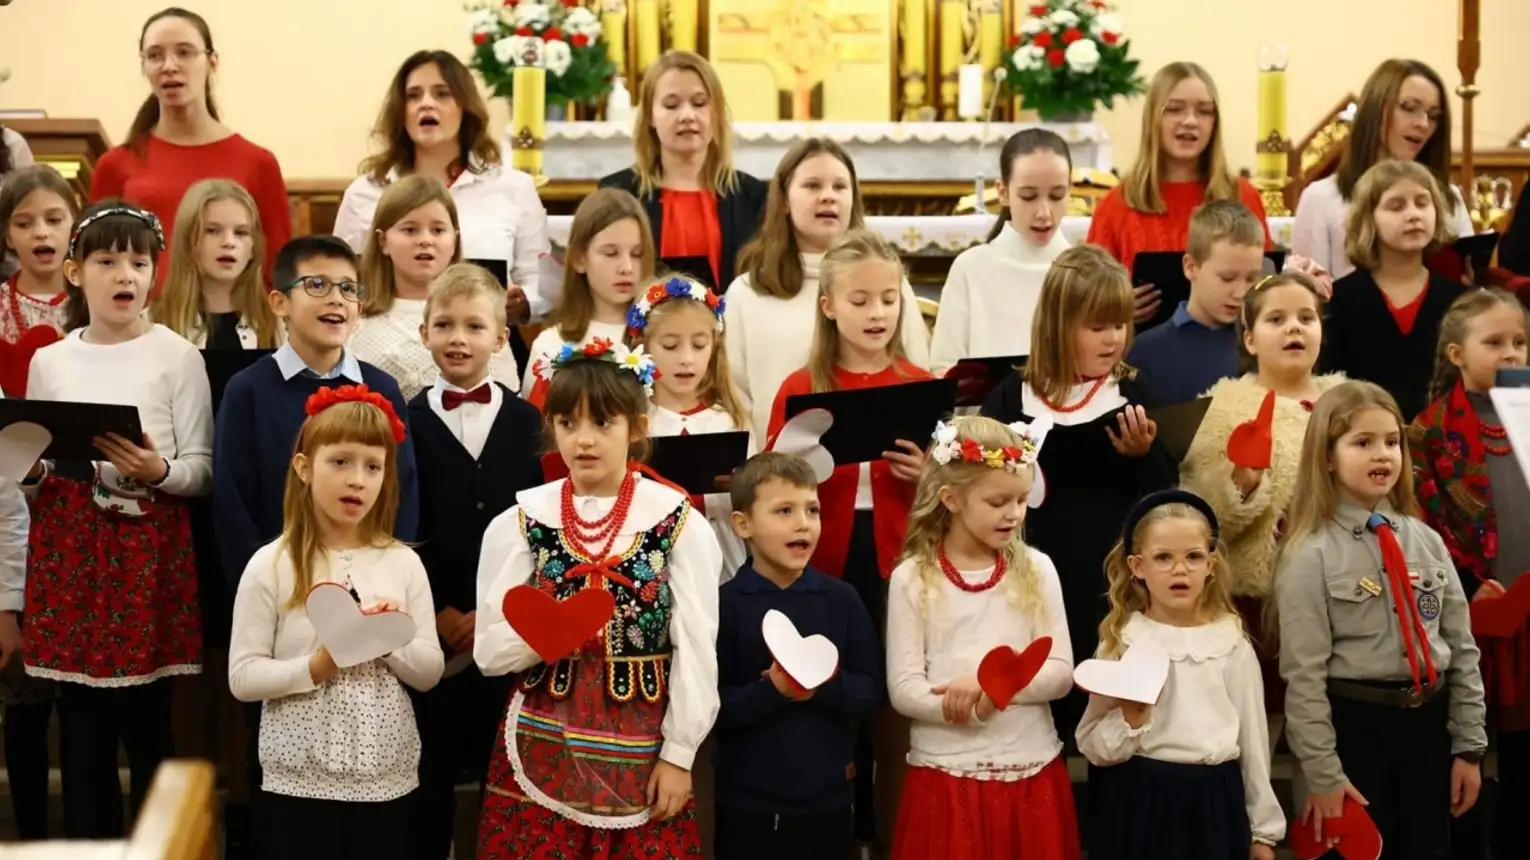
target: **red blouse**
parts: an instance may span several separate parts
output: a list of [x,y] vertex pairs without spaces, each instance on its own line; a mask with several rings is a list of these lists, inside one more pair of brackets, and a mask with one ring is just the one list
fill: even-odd
[[[1147,251],[1183,251],[1187,248],[1189,223],[1194,210],[1205,202],[1205,182],[1164,182],[1159,185],[1166,209],[1162,214],[1140,213],[1127,205],[1122,187],[1116,187],[1096,204],[1086,242],[1101,246],[1131,271],[1137,253]],[[1273,247],[1262,201],[1257,190],[1246,181],[1238,179],[1240,201],[1258,217],[1264,227],[1266,250]]]
[[[722,235],[715,196],[709,191],[686,191],[662,189],[660,199],[663,216],[658,253],[660,258],[703,257],[708,259],[713,275],[714,285],[718,282],[721,259]],[[726,284],[718,284],[719,288],[726,288]]]

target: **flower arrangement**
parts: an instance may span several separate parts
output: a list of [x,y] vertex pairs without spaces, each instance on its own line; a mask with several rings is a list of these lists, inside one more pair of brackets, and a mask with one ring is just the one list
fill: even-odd
[[550,383],[558,370],[576,361],[587,360],[606,361],[634,374],[651,396],[654,382],[659,376],[659,371],[651,357],[640,348],[631,348],[607,338],[596,338],[582,347],[572,343],[564,343],[556,354],[546,361],[538,361],[534,370],[539,377]]
[[562,107],[570,103],[592,105],[608,92],[617,69],[609,58],[600,18],[580,0],[481,0],[470,7],[469,29],[474,51],[469,65],[476,70],[496,97],[511,98],[514,67],[519,66],[541,66],[547,70],[546,100],[549,106]]
[[703,303],[712,313],[716,320],[716,330],[721,333],[724,324],[725,300],[700,283],[683,277],[673,276],[662,282],[654,283],[630,307],[627,316],[627,324],[629,336],[637,339],[647,327],[649,315],[656,306],[673,299],[690,299]]
[[1021,476],[1035,463],[1046,435],[1052,425],[1050,417],[1030,423],[1016,422],[1006,425],[1018,436],[1019,444],[995,449],[986,448],[974,439],[960,436],[956,423],[938,422],[932,437],[930,455],[940,466],[948,465],[954,461],[983,465]]
[[1100,106],[1110,109],[1116,97],[1127,97],[1144,92],[1144,82],[1138,74],[1138,61],[1129,57],[1130,43],[1124,36],[1122,20],[1107,0],[1032,0],[1002,57],[1006,86],[1022,99],[1022,108],[1037,111],[1043,119],[1085,114]]

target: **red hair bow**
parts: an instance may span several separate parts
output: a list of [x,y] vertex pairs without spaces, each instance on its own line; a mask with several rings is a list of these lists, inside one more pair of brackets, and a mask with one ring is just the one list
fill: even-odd
[[316,416],[327,408],[342,403],[364,403],[379,409],[389,421],[395,442],[399,444],[403,443],[406,437],[406,426],[399,417],[390,401],[383,394],[371,390],[364,384],[322,388],[308,398],[305,405],[306,414],[310,417]]

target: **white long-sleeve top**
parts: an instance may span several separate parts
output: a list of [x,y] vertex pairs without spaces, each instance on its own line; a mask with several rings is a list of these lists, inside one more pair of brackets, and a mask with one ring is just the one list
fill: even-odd
[[[889,588],[887,626],[887,679],[892,707],[912,720],[908,763],[976,779],[1011,781],[1032,777],[1063,750],[1047,704],[1066,695],[1072,687],[1073,658],[1059,576],[1050,558],[1036,549],[1028,549],[1033,575],[1038,577],[1045,621],[1041,626],[1004,596],[1004,585],[977,593],[960,590],[936,569],[933,589],[925,585],[918,560],[906,559],[892,571]],[[1053,639],[1050,655],[1036,677],[1003,709],[981,723],[951,724],[944,721],[941,696],[931,692],[934,687],[975,674],[983,657],[996,646],[1007,645],[1019,651],[1043,635]],[[991,569],[958,572],[968,584],[981,584],[993,574]]]
[[930,371],[939,377],[962,359],[1029,355],[1032,323],[1044,278],[1054,259],[1070,246],[1060,230],[1055,232],[1047,245],[1037,246],[1028,241],[1007,222],[993,241],[967,249],[953,260],[942,292],[930,348]]
[[[718,596],[721,553],[712,530],[702,519],[687,517],[673,541],[669,562],[671,606],[670,639],[674,644],[670,665],[669,696],[661,728],[664,739],[659,758],[689,771],[699,748],[712,726],[719,708],[716,639],[719,621]],[[493,520],[484,535],[477,580],[479,604],[475,617],[474,659],[485,676],[496,676],[525,671],[542,660],[505,619],[502,606],[507,591],[530,581],[537,565],[536,556],[520,526],[521,514],[551,528],[562,528],[561,493],[565,478],[517,493],[517,504]],[[629,510],[613,544],[614,554],[633,545],[686,500],[675,489],[639,476]],[[616,499],[575,495],[574,504],[581,517],[594,520],[608,513]]]
[[[433,386],[440,372],[431,353],[420,338],[420,327],[425,321],[426,299],[396,299],[388,311],[374,316],[361,318],[347,345],[357,359],[372,364],[392,376],[398,382],[404,400],[410,400],[421,391]],[[507,345],[492,355],[488,364],[490,375],[513,390],[520,391],[520,376],[514,355]]]
[[[747,274],[737,276],[726,292],[725,326],[727,352],[735,389],[750,412],[755,439],[766,439],[771,411],[777,393],[786,377],[808,363],[819,307],[819,276],[822,254],[802,254],[803,284],[797,295],[786,300],[755,291]],[[928,368],[930,360],[929,332],[922,318],[912,286],[904,279],[901,335],[908,360],[922,368]]]
[[[1306,186],[1300,196],[1292,225],[1291,252],[1313,260],[1328,270],[1335,280],[1351,273],[1355,269],[1346,252],[1348,202],[1343,198],[1339,190],[1336,176],[1331,175]],[[1455,201],[1454,213],[1438,213],[1447,219],[1450,232],[1457,238],[1473,235],[1476,231],[1459,189],[1452,184],[1450,191]]]
[[[36,352],[29,369],[27,399],[125,405],[137,407],[141,427],[170,466],[168,474],[156,490],[183,497],[204,496],[210,491],[213,429],[211,392],[204,361],[192,344],[162,325],[154,324],[141,336],[118,344],[94,345],[83,340],[84,329],[73,331],[58,342]],[[115,475],[115,469],[104,463],[102,475]]]
[[[25,580],[30,524],[30,515],[26,498],[19,484],[8,478],[0,477],[0,611],[22,612],[25,602]],[[0,398],[4,398],[4,393],[0,391]]]
[[[652,404],[649,411],[649,435],[653,437],[748,431],[748,426],[738,427],[725,410],[715,405],[697,412],[684,414]],[[716,536],[722,553],[721,582],[730,580],[747,559],[747,547],[733,529],[731,519],[732,508],[730,494],[723,492],[704,494],[705,514]],[[757,438],[751,433],[748,449],[749,457],[758,452]]]
[[1254,840],[1275,846],[1284,836],[1286,823],[1270,781],[1270,748],[1261,675],[1257,657],[1238,620],[1231,615],[1211,624],[1188,628],[1163,625],[1135,612],[1121,633],[1126,645],[1149,638],[1163,647],[1171,659],[1167,681],[1148,721],[1136,730],[1128,725],[1118,706],[1106,698],[1093,694],[1076,734],[1080,751],[1096,766],[1119,765],[1135,755],[1180,764],[1215,765],[1238,760],[1242,771],[1245,801]]

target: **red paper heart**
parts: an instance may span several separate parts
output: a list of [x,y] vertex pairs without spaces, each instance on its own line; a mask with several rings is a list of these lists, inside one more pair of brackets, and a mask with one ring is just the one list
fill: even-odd
[[1034,641],[1022,651],[1016,652],[1012,647],[1003,645],[995,647],[986,654],[979,666],[977,673],[979,685],[999,710],[1005,710],[1018,692],[1025,688],[1041,670],[1051,651],[1052,641],[1051,637],[1041,637]]
[[1226,452],[1228,458],[1234,465],[1256,470],[1267,470],[1270,466],[1273,447],[1273,422],[1276,393],[1271,389],[1266,395],[1255,418],[1237,426],[1229,436]]
[[[1346,795],[1341,817],[1337,819],[1326,819],[1323,823],[1324,835],[1338,837],[1337,852],[1347,860],[1377,860],[1381,855],[1383,843],[1380,833],[1363,806]],[[1299,822],[1290,829],[1290,850],[1301,860],[1314,860],[1328,852],[1326,840],[1321,842],[1316,839],[1316,821],[1310,820],[1304,824]]]
[[1524,628],[1526,621],[1530,616],[1530,574],[1518,578],[1502,596],[1475,598],[1470,605],[1471,628],[1474,635],[1499,638],[1509,638]]
[[30,362],[37,351],[60,340],[61,336],[57,329],[47,325],[36,325],[23,332],[14,345],[0,340],[0,389],[9,397],[24,398]]
[[503,614],[510,625],[548,665],[572,654],[601,631],[614,614],[615,602],[611,594],[602,588],[585,588],[566,600],[560,601],[530,585],[522,585],[508,590],[502,604]]

